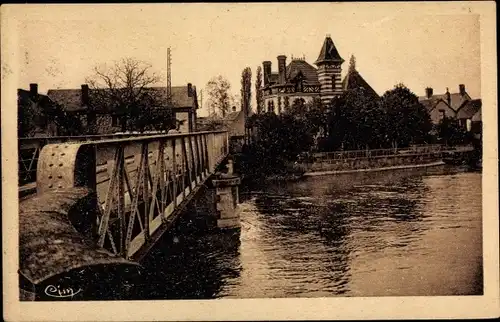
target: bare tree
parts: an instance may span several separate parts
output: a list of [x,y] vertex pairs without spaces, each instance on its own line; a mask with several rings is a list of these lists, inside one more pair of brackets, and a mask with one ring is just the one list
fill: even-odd
[[219,113],[224,117],[229,112],[231,107],[232,97],[230,92],[231,86],[228,80],[220,75],[211,79],[206,86],[206,90],[208,94],[208,102],[209,106],[213,109],[211,114],[215,114],[214,116]]
[[96,112],[98,108],[99,110],[114,114],[120,117],[122,131],[133,130],[143,131],[147,129],[161,129],[168,130],[171,126],[171,108],[167,103],[167,98],[164,90],[150,88],[154,85],[160,82],[160,77],[151,71],[151,65],[131,58],[125,58],[109,66],[99,66],[94,68],[94,74],[86,79],[90,89],[91,111]]

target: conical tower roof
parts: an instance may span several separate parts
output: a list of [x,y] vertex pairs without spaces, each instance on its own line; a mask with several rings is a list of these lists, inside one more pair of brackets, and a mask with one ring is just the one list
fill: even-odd
[[359,73],[354,67],[350,68],[342,83],[342,88],[344,91],[362,88],[363,89],[370,95],[374,97],[375,98],[379,98],[379,96],[376,92],[366,81]]
[[319,65],[323,63],[340,63],[344,62],[334,44],[333,41],[329,35],[327,35],[325,39],[318,58],[314,64]]

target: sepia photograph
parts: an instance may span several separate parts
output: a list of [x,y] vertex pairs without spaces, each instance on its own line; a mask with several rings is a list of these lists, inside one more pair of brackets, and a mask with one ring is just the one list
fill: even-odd
[[11,310],[9,320],[45,320],[52,314],[62,320],[82,320],[90,310],[87,320],[156,319],[194,320],[199,319],[226,319],[368,318],[421,317],[423,307],[440,309],[437,317],[452,317],[459,313],[488,318],[499,314],[498,247],[498,184],[495,4],[491,2],[415,3],[350,3],[267,3],[103,5],[2,5],[2,161],[4,261],[4,294],[18,311]]

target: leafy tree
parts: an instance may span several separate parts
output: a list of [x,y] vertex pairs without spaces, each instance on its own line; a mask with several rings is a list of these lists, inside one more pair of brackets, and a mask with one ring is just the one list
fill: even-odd
[[437,126],[438,136],[443,140],[446,145],[453,145],[462,144],[468,139],[468,135],[466,131],[458,124],[456,119],[448,117],[444,117]]
[[[93,75],[87,78],[87,82],[90,88],[90,112],[94,112],[98,109],[120,115],[122,131],[142,131],[158,127],[162,128],[172,123],[170,119],[171,109],[166,98],[160,90],[154,90],[151,87],[160,81],[160,77],[153,73],[149,64],[130,58],[125,58],[115,63],[111,66],[104,65],[95,67]],[[168,116],[169,120],[161,119]],[[163,108],[165,111],[158,111]]]
[[381,106],[385,112],[386,116],[387,133],[387,137],[392,143],[393,147],[406,146],[413,143],[422,143],[432,128],[431,120],[428,112],[423,105],[418,102],[418,97],[402,84],[398,84],[391,90],[385,92],[381,99]]
[[38,126],[35,124],[36,110],[32,104],[22,104],[18,96],[18,118],[17,116],[18,124],[18,137],[29,137],[33,136]]
[[378,148],[383,145],[384,137],[384,132],[387,126],[384,122],[385,120],[385,114],[376,100],[362,88],[358,88],[346,91],[343,95],[332,100],[327,122],[329,126],[328,148],[331,150],[346,149]]
[[208,100],[209,106],[211,106],[213,110],[211,116],[215,115],[220,114],[224,117],[230,110],[232,99],[230,92],[231,85],[227,79],[220,75],[213,78],[208,82],[206,86],[206,90],[208,94]]
[[248,126],[246,123],[251,112],[251,88],[252,86],[251,81],[252,73],[250,67],[246,67],[242,72],[241,87],[241,109],[243,110],[245,119],[245,129],[246,137],[250,136],[249,135],[249,131]]
[[298,154],[304,151],[309,151],[313,143],[313,138],[307,124],[304,123],[302,119],[290,114],[285,114],[277,115],[273,113],[266,113],[264,114],[256,114],[250,118],[249,123],[254,130],[256,139],[249,147],[246,152],[246,167],[251,171],[255,171],[262,174],[286,172],[288,164],[296,160]]
[[302,116],[305,115],[306,109],[306,103],[304,99],[302,98],[295,98],[292,102],[292,104],[289,109],[286,110],[287,114],[298,116]]
[[[56,104],[46,98],[36,98],[27,102],[18,97],[18,137],[32,137],[38,132],[49,132],[48,135],[71,136],[80,135],[84,133],[82,124],[80,118],[76,115],[66,112],[61,106]],[[56,133],[50,133],[52,129]]]
[[263,99],[262,86],[262,70],[261,66],[257,66],[255,85],[256,98],[257,112],[258,114],[262,113],[264,101]]
[[56,105],[54,112],[54,121],[56,125],[57,131],[57,136],[77,136],[81,135],[85,132],[83,126],[81,119],[78,115],[71,113],[66,112],[60,105]]

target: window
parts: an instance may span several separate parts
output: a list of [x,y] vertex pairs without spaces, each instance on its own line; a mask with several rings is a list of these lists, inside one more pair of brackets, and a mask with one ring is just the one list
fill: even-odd
[[446,116],[445,111],[444,109],[441,109],[439,110],[440,114],[440,120],[446,119],[445,118]]

